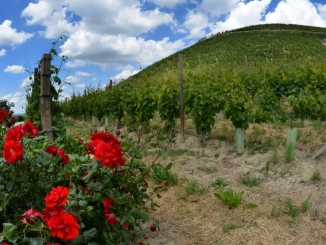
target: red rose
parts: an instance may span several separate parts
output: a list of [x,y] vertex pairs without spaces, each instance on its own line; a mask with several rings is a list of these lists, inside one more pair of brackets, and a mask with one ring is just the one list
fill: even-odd
[[10,245],[10,243],[4,242],[2,242],[1,245]]
[[150,228],[151,233],[152,232],[155,232],[156,230],[156,226],[152,225]]
[[34,211],[32,207],[31,209],[30,209],[23,214],[21,220],[20,218],[20,222],[24,223],[25,224],[34,224],[36,219],[43,216],[42,213],[38,212],[39,211]]
[[114,202],[112,198],[106,198],[103,202],[104,213],[106,214],[109,213],[109,212],[111,208],[114,204]]
[[51,145],[53,146],[49,146],[45,149],[45,153],[46,152],[53,155],[57,155],[58,154],[58,150],[59,148],[55,145]]
[[68,198],[69,190],[68,188],[60,186],[56,187],[53,187],[50,193],[45,197],[46,207],[49,208],[53,208],[62,206],[66,204]]
[[94,157],[102,162],[102,164],[108,167],[113,168],[117,166],[117,165],[124,166],[125,163],[123,158],[122,157],[122,153],[121,148],[119,149],[116,148],[111,145],[107,144],[102,141],[102,142],[97,145],[95,149]]
[[9,112],[5,109],[1,109],[0,112],[0,124],[5,120],[8,113]]
[[112,225],[113,224],[119,223],[118,222],[118,221],[116,217],[112,214],[105,214],[107,222]]
[[124,228],[128,228],[129,227],[129,223],[127,222],[126,221],[123,225]]
[[145,245],[141,242],[138,242],[138,245]]
[[74,139],[76,140],[81,144],[83,144],[83,140],[78,136]]
[[64,150],[60,149],[58,149],[57,154],[61,156],[62,160],[62,163],[63,165],[69,163],[70,160],[68,155],[65,154]]
[[57,237],[64,241],[69,241],[74,239],[78,236],[79,232],[79,226],[78,222],[73,215],[72,215],[68,213],[63,213],[62,215],[53,217],[48,220],[47,225],[52,234],[52,236]]
[[15,141],[20,141],[26,135],[26,131],[23,125],[18,125],[12,128],[7,132],[5,140],[8,141],[14,140]]
[[65,208],[62,206],[59,207],[51,208],[47,208],[43,210],[43,221],[44,221],[46,225],[50,219],[51,218],[57,216],[61,216],[63,213]]
[[94,133],[90,135],[90,139],[93,141],[97,139],[104,141],[106,143],[112,144],[116,144],[120,145],[120,143],[118,139],[117,139],[112,135],[108,133],[104,132],[105,133],[98,132],[96,133]]
[[19,141],[9,140],[11,141],[6,141],[5,146],[4,144],[3,155],[4,157],[7,162],[13,163],[21,159],[23,154],[23,148],[20,142]]
[[31,121],[27,121],[24,126],[25,131],[30,134],[30,135],[32,138],[36,136],[39,132],[39,128],[32,123]]

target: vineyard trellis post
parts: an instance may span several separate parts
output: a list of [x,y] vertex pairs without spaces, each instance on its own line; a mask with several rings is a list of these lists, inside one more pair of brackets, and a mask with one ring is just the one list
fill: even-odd
[[184,142],[185,138],[184,133],[185,115],[184,108],[184,97],[183,84],[182,79],[183,81],[183,59],[182,54],[179,54],[179,61],[178,65],[179,71],[179,77],[180,95],[180,128],[181,138],[181,142]]
[[50,70],[51,66],[51,58],[52,60],[51,54],[43,54],[41,61],[41,69],[40,73],[41,81],[40,102],[41,108],[41,114],[42,128],[46,135],[50,141],[53,141],[52,120],[51,107],[51,95],[50,91],[51,81],[50,82],[51,72]]
[[250,94],[249,93],[248,77],[248,61],[247,56],[244,56],[245,67],[246,71],[246,95]]

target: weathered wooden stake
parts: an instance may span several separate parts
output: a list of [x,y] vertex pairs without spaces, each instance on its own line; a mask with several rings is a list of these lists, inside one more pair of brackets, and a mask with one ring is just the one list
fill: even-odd
[[246,73],[246,95],[250,94],[249,93],[248,78],[248,63],[247,56],[244,57],[244,58]]
[[178,65],[179,69],[179,76],[180,94],[180,128],[181,138],[181,142],[184,142],[185,140],[184,130],[185,120],[184,103],[184,97],[183,84],[182,79],[183,81],[183,59],[182,54],[179,54],[179,61]]
[[40,70],[41,82],[40,100],[41,108],[41,112],[42,128],[46,135],[50,141],[53,141],[52,120],[51,107],[51,99],[50,88],[51,82],[50,80],[51,74],[50,70],[51,66],[51,58],[52,60],[51,54],[43,54],[41,62],[41,72]]

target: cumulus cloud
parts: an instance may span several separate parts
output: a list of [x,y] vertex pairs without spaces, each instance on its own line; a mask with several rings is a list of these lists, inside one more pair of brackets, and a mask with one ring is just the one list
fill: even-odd
[[77,84],[76,87],[79,88],[85,88],[86,86],[86,84]]
[[326,3],[325,5],[319,4],[317,4],[317,9],[320,14],[322,17],[322,18],[326,19]]
[[23,102],[25,98],[21,92],[16,92],[13,94],[9,94],[2,97],[2,99],[6,100],[12,103],[14,103],[16,108],[17,108],[19,103],[20,105],[22,101]]
[[186,3],[186,0],[150,0],[148,1],[152,2],[158,6],[161,7],[173,8],[174,7],[178,4]]
[[[22,16],[26,18],[26,23],[29,25],[39,24],[45,27],[44,35],[48,38],[57,38],[62,32],[66,31],[68,39],[64,41],[63,45],[60,47],[61,51],[60,55],[66,55],[73,59],[64,64],[69,68],[74,68],[84,66],[90,63],[100,65],[106,69],[116,63],[122,63],[138,61],[144,64],[150,64],[175,52],[184,47],[184,43],[181,41],[170,42],[168,38],[162,38],[159,40],[147,40],[141,36],[146,33],[154,31],[159,25],[168,25],[172,26],[175,24],[174,15],[171,13],[163,12],[158,8],[148,10],[144,10],[140,0],[116,1],[111,1],[93,0],[90,5],[90,1],[66,0],[38,0],[40,1],[30,3],[22,12]],[[160,6],[173,6],[178,3],[186,2],[186,0],[159,0],[155,3]]]
[[211,25],[211,29],[212,33],[239,28],[241,27],[253,25],[262,23],[262,18],[264,15],[267,8],[271,2],[271,0],[254,0],[246,3],[244,2],[239,2],[236,7],[232,9],[224,21],[220,21],[216,22]]
[[116,81],[118,81],[129,78],[131,76],[138,73],[140,71],[139,69],[135,69],[132,65],[126,65],[128,66],[121,67],[121,72],[113,77],[112,76],[111,80]]
[[28,77],[22,80],[21,83],[20,87],[22,88],[26,88],[27,86],[31,84],[31,82],[34,78],[32,75],[32,80],[30,80],[30,77]]
[[98,64],[116,64],[130,62],[139,62],[144,65],[150,64],[158,60],[171,54],[184,47],[183,41],[179,40],[171,43],[168,38],[158,41],[150,40],[146,40],[143,38],[120,36],[105,36],[82,30],[80,30],[70,36],[70,37],[61,47],[61,53],[78,60],[82,60],[89,63]]
[[[298,24],[316,26],[326,26],[326,20],[322,18],[325,13],[326,9],[325,5],[317,5],[317,7],[312,3],[308,0],[284,0],[279,2],[274,12],[268,13],[265,18],[265,23],[279,23]],[[321,15],[317,12],[320,11]]]
[[78,71],[74,74],[77,76],[83,76],[83,77],[87,76],[91,76],[92,75],[86,72]]
[[15,65],[11,65],[13,66],[7,66],[4,70],[4,72],[12,73],[17,74],[17,73],[21,73],[25,72],[25,68],[21,66]]
[[17,45],[22,43],[33,36],[34,34],[23,32],[19,32],[15,29],[11,27],[12,21],[8,20],[6,20],[1,24],[0,25],[0,34],[1,32],[0,39],[0,45],[10,45],[12,46]]
[[72,83],[74,83],[80,81],[80,77],[78,76],[68,76],[65,78],[65,82]]
[[0,52],[0,57],[3,56],[7,55],[6,54],[6,50],[5,49],[1,49]]
[[208,19],[207,15],[205,15],[202,13],[195,13],[191,11],[186,15],[186,21],[184,22],[184,26],[186,30],[187,28],[189,35],[185,38],[201,38],[205,36],[206,34],[205,28],[207,28],[209,20]]
[[239,1],[240,0],[218,0],[220,1],[212,0],[203,0],[201,4],[200,3],[200,8],[205,12],[209,13],[212,16],[219,16],[223,14],[225,14],[229,12],[234,8],[235,8]]

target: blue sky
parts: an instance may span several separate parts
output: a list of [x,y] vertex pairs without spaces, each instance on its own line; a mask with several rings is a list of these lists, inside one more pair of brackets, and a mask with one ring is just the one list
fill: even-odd
[[[22,0],[2,0],[0,4],[0,99],[6,99],[15,103],[15,113],[23,112],[26,105],[25,89],[30,83],[28,78],[30,74],[26,70],[33,71],[42,55],[49,52],[51,44],[63,33],[67,38],[58,42],[56,48],[61,56],[66,54],[69,58],[63,67],[60,76],[62,80],[70,84],[63,84],[62,98],[68,97],[74,92],[84,91],[85,86],[105,86],[110,78],[116,82],[138,72],[140,67],[144,68],[149,65],[175,52],[191,45],[203,37],[220,31],[229,30],[245,26],[266,23],[290,23],[326,27],[326,0],[185,0],[38,0],[34,1]],[[55,60],[52,64],[58,64],[59,60]]]

